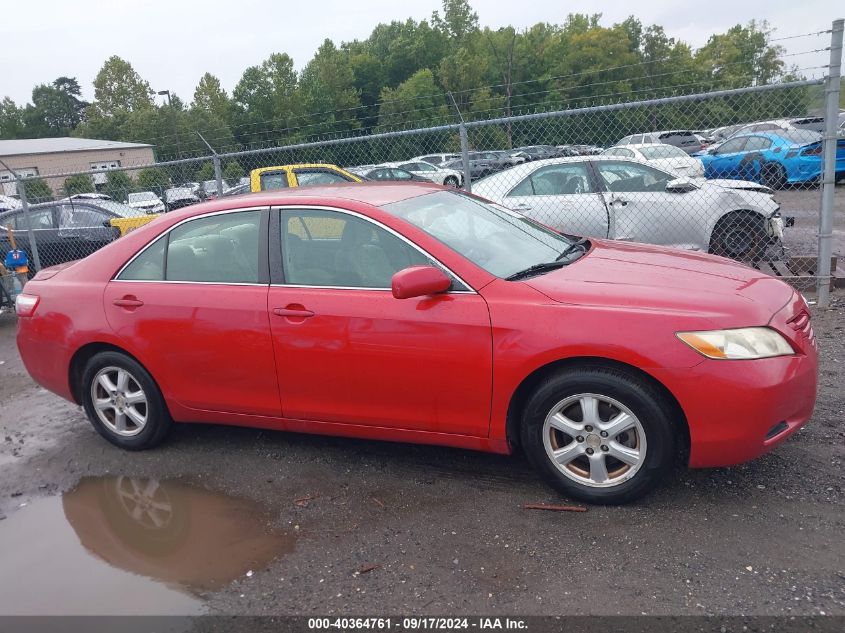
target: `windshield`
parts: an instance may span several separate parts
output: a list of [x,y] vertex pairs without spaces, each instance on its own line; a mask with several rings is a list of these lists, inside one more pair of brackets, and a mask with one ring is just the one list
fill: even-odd
[[652,160],[670,158],[685,158],[688,156],[686,152],[675,146],[667,145],[659,145],[655,146],[644,146],[639,149],[640,153],[648,160]]
[[536,264],[555,260],[574,240],[544,227],[523,216],[457,191],[439,191],[384,205],[384,209],[416,226],[488,272],[499,277],[505,278]]

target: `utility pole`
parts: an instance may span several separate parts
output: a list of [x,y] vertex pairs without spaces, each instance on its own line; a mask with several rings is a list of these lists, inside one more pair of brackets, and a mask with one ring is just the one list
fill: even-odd
[[[506,95],[505,108],[505,116],[510,118],[512,114],[511,106],[512,94],[512,75],[516,35],[516,31],[513,27],[509,27],[511,32],[511,38],[506,51],[506,64],[503,63],[492,39],[489,33],[487,34],[491,49],[501,72]],[[509,120],[506,125],[509,149],[513,148],[512,129],[512,125]]]
[[164,90],[156,92],[158,95],[167,97],[168,104],[177,148],[178,157],[181,158],[182,156],[180,140],[178,132],[178,127],[172,105],[171,94],[169,90]]

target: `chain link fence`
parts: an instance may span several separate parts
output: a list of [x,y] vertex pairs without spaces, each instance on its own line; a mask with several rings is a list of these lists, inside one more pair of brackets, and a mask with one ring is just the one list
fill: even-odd
[[[831,64],[828,78],[577,108],[484,120],[462,120],[423,129],[372,130],[364,134],[217,155],[209,145],[210,156],[95,171],[81,168],[76,172],[20,178],[17,183],[18,207],[0,213],[0,249],[4,253],[16,247],[25,253],[31,271],[85,256],[158,214],[217,197],[250,193],[252,171],[274,167],[255,180],[262,189],[359,180],[390,181],[427,181],[465,189],[569,234],[651,244],[732,258],[785,280],[801,290],[830,287],[835,277],[836,258],[845,256],[845,211],[841,187],[834,196],[834,183],[845,178],[845,136],[838,104],[839,69]],[[812,112],[812,94],[826,84],[826,112]],[[0,271],[10,294],[15,289],[8,266]]]

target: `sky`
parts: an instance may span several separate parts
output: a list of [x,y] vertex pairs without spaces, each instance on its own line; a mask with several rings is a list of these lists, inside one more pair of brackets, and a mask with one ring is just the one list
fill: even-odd
[[[30,101],[33,86],[65,75],[78,78],[85,99],[93,99],[92,81],[105,60],[113,54],[128,60],[155,91],[169,90],[189,102],[199,79],[207,70],[219,78],[229,94],[247,67],[258,64],[274,52],[287,52],[300,70],[326,37],[339,42],[366,38],[377,23],[410,18],[424,19],[441,6],[440,0],[416,0],[408,4],[391,0],[327,0],[303,4],[267,0],[35,0],[15,3],[0,22],[0,68],[0,97],[9,96],[19,104]],[[561,23],[569,12],[602,13],[606,27],[634,13],[644,25],[661,24],[669,35],[699,48],[712,33],[721,32],[738,23],[765,19],[776,29],[774,38],[804,34],[829,29],[834,18],[845,17],[845,6],[835,0],[698,0],[579,1],[532,0],[470,0],[482,25],[494,28],[510,25],[520,28],[543,22]],[[809,52],[829,45],[828,34],[782,41],[790,56],[784,60],[803,69],[827,64],[828,52]],[[805,70],[806,76],[820,76],[821,70]]]

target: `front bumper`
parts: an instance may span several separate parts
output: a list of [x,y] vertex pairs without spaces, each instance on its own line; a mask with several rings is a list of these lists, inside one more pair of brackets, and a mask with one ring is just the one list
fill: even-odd
[[731,361],[706,360],[693,368],[681,370],[662,370],[656,376],[676,397],[687,419],[690,436],[689,466],[694,468],[730,466],[751,460],[773,449],[804,425],[811,418],[816,398],[818,357],[815,338],[809,325],[800,330],[790,324],[801,299],[797,298],[771,320],[770,325],[786,336],[799,352],[794,355],[755,360]]

